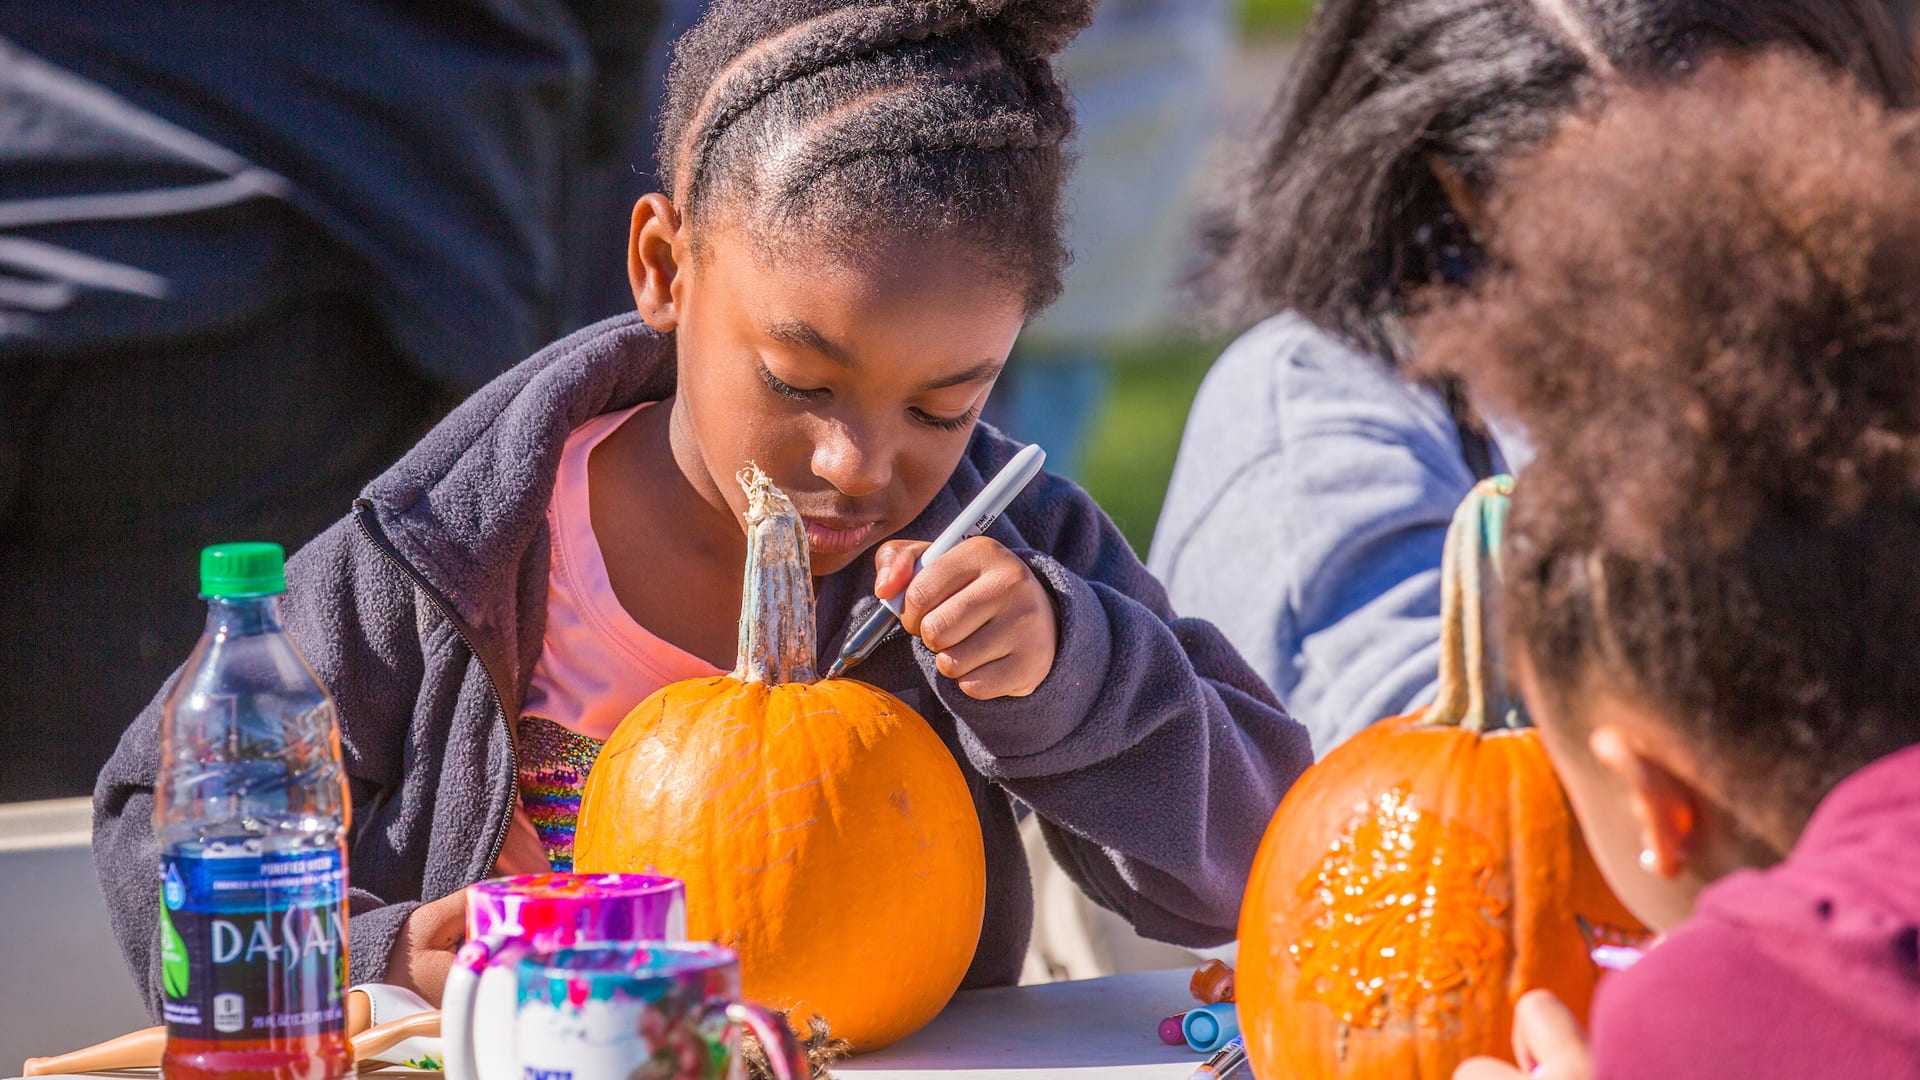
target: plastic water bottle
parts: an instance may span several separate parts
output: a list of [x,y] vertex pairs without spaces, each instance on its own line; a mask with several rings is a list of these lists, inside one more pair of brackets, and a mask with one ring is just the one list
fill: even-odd
[[159,902],[164,1016],[169,1033],[162,1068],[167,1079],[330,1080],[353,1072],[344,1014],[347,962],[345,840],[349,806],[333,701],[279,622],[279,595],[285,591],[284,552],[277,544],[222,544],[202,551],[201,588],[210,610],[204,632],[164,707],[154,813],[161,854]]

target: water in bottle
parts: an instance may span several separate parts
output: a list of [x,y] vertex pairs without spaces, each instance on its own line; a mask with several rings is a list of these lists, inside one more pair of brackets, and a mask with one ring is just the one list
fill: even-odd
[[332,699],[281,626],[277,602],[285,589],[284,552],[275,544],[225,544],[202,552],[201,591],[210,606],[206,628],[164,707],[154,814],[161,855],[159,900],[164,1018],[169,1032],[162,1068],[167,1080],[331,1080],[353,1071],[343,1012],[347,965],[345,837],[349,808]]

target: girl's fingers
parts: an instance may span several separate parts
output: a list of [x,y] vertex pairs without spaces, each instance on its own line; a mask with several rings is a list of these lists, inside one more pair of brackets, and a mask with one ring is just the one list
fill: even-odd
[[463,889],[436,900],[418,905],[408,916],[389,954],[387,965],[381,981],[415,991],[430,1002],[438,1003],[456,951],[464,940],[466,897]]
[[[937,653],[950,651],[971,642],[985,628],[1004,613],[1007,589],[988,576],[976,576],[962,585],[960,589],[920,616],[917,633],[928,649]],[[1009,650],[1003,650],[998,654],[982,659],[993,659]]]
[[948,648],[936,651],[936,666],[940,673],[948,678],[959,680],[995,661],[1011,655],[1015,652],[1014,643],[1007,635],[981,634],[966,639]]
[[880,545],[875,552],[876,578],[874,590],[877,597],[887,599],[901,592],[913,578],[913,566],[916,559],[931,544],[921,541],[889,541]]
[[[974,537],[961,543],[922,570],[905,590],[901,621],[903,627],[936,654],[936,670],[959,683],[963,691],[976,698],[1023,696],[1035,690],[1052,666],[1058,640],[1052,604],[1040,582],[1026,564],[1000,544],[985,537]],[[881,553],[875,580],[892,584],[924,547],[903,544]]]
[[917,637],[923,634],[921,622],[928,614],[945,605],[979,578],[1003,581],[1008,575],[994,573],[996,566],[1004,570],[1007,561],[1018,562],[1004,547],[987,537],[974,537],[963,541],[914,576],[904,596],[903,626]]
[[1480,1057],[1467,1060],[1458,1066],[1452,1076],[1452,1080],[1514,1080],[1525,1077],[1525,1073],[1506,1062],[1491,1057]]
[[962,692],[980,701],[1003,697],[1023,697],[1032,693],[1044,676],[1044,670],[1037,676],[1027,669],[1035,665],[1023,656],[1009,655],[980,666],[965,676],[955,680]]
[[1524,995],[1516,1005],[1513,1038],[1516,1058],[1525,1073],[1562,1080],[1582,1080],[1590,1074],[1590,1057],[1585,1033],[1575,1015],[1550,991],[1536,989]]

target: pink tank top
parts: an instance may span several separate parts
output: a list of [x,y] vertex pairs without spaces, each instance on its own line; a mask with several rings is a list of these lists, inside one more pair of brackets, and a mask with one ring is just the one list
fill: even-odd
[[628,614],[616,597],[591,523],[588,461],[595,447],[650,402],[595,418],[575,429],[566,441],[547,515],[552,539],[546,623],[543,645],[517,726],[520,798],[555,870],[571,869],[573,837],[583,785],[601,745],[633,707],[657,690],[676,681],[725,674],[720,669],[650,633]]

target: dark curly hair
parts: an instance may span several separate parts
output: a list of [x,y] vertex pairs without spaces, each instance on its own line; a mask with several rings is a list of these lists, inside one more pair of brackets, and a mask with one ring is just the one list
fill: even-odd
[[1048,59],[1090,21],[1093,0],[720,0],[675,46],[658,149],[663,183],[696,230],[720,218],[747,225],[760,245],[786,251],[796,239],[847,260],[877,251],[876,237],[956,237],[1024,292],[1030,314],[1056,298],[1067,256],[1060,233],[1060,192],[1067,167],[1064,144],[1074,128],[1070,105]]
[[1727,791],[1798,824],[1832,785],[1866,763],[1920,740],[1920,572],[1920,143],[1912,120],[1886,111],[1847,79],[1794,56],[1715,62],[1685,86],[1623,91],[1595,123],[1574,128],[1515,170],[1493,208],[1496,270],[1470,295],[1415,322],[1425,366],[1462,377],[1477,398],[1524,423],[1538,454],[1519,481],[1507,532],[1506,635],[1550,697],[1577,718],[1580,696],[1598,686],[1673,718]]
[[1294,67],[1233,193],[1232,206],[1207,234],[1212,260],[1198,285],[1223,321],[1240,321],[1292,309],[1323,329],[1397,365],[1410,358],[1403,321],[1411,295],[1438,279],[1463,279],[1476,264],[1478,240],[1458,219],[1430,164],[1438,159],[1480,192],[1509,158],[1551,135],[1571,112],[1594,104],[1614,80],[1685,71],[1706,53],[1779,44],[1837,63],[1889,104],[1909,104],[1915,96],[1913,57],[1880,0],[1325,0],[1318,5]]

